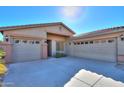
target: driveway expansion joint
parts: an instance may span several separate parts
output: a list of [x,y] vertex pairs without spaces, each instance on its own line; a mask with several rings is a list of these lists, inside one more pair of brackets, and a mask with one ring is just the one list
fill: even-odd
[[92,85],[90,86],[93,87],[104,77],[102,76]]
[[74,77],[72,78],[74,78],[90,86],[92,86],[92,85],[84,81],[79,79],[80,78]]

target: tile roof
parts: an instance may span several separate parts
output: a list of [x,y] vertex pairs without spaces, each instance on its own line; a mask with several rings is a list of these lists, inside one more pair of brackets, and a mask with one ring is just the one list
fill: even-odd
[[[124,26],[119,26],[121,27],[114,27],[100,30],[98,30],[91,32],[79,35],[74,37],[73,39],[86,38],[92,37],[100,35],[107,34],[111,33],[118,32],[118,30],[123,29],[124,29]],[[124,31],[124,30],[123,30],[123,31]]]
[[53,23],[46,23],[34,24],[20,25],[14,26],[10,26],[0,27],[0,31],[5,31],[17,29],[32,28],[39,27],[48,26],[61,25],[62,25],[67,29],[74,34],[75,34],[75,32],[64,24],[65,23],[59,22],[55,22]]

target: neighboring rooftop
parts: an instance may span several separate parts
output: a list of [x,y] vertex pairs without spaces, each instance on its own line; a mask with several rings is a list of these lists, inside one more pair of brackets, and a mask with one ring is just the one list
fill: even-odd
[[118,26],[120,27],[115,27],[104,29],[98,30],[91,32],[82,34],[74,37],[73,39],[87,38],[96,36],[101,35],[113,33],[120,31],[124,31],[124,26]]
[[62,25],[67,29],[74,34],[75,34],[75,32],[63,23],[61,22],[56,22],[52,23],[47,23],[33,24],[28,24],[24,25],[10,26],[0,27],[0,31],[5,31],[18,29],[31,28],[40,27],[49,26]]

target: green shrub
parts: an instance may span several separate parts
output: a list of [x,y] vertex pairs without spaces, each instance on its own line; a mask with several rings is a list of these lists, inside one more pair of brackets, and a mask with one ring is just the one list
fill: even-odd
[[5,62],[4,58],[6,54],[4,50],[1,48],[0,49],[0,64],[5,64]]
[[4,50],[0,48],[0,59],[3,59],[4,58],[6,54]]
[[57,54],[53,57],[58,58],[65,57],[67,56],[63,53],[55,53]]

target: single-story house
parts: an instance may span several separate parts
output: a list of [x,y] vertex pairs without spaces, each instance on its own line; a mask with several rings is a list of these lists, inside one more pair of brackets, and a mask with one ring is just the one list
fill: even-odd
[[64,24],[60,22],[55,23],[35,24],[26,25],[14,26],[0,27],[0,32],[3,34],[4,38],[4,42],[0,44],[0,47],[4,49],[7,53],[6,60],[8,62],[21,62],[25,61],[36,60],[44,58],[48,58],[49,56],[53,56],[57,53],[62,53],[72,56],[87,58],[101,60],[114,62],[123,63],[124,61],[124,26],[105,29],[100,30],[84,34],[78,36],[74,36],[75,32],[68,27]]
[[3,34],[4,38],[4,44],[3,42],[0,46],[4,48],[7,52],[7,55],[6,60],[9,62],[20,62],[27,61],[36,60],[44,58],[46,58],[49,56],[54,56],[57,52],[61,53],[65,53],[66,51],[65,45],[68,39],[74,35],[75,33],[68,27],[64,24],[60,22],[56,22],[58,23],[52,23],[40,24],[36,24],[24,25],[16,26],[0,27],[0,32]]

